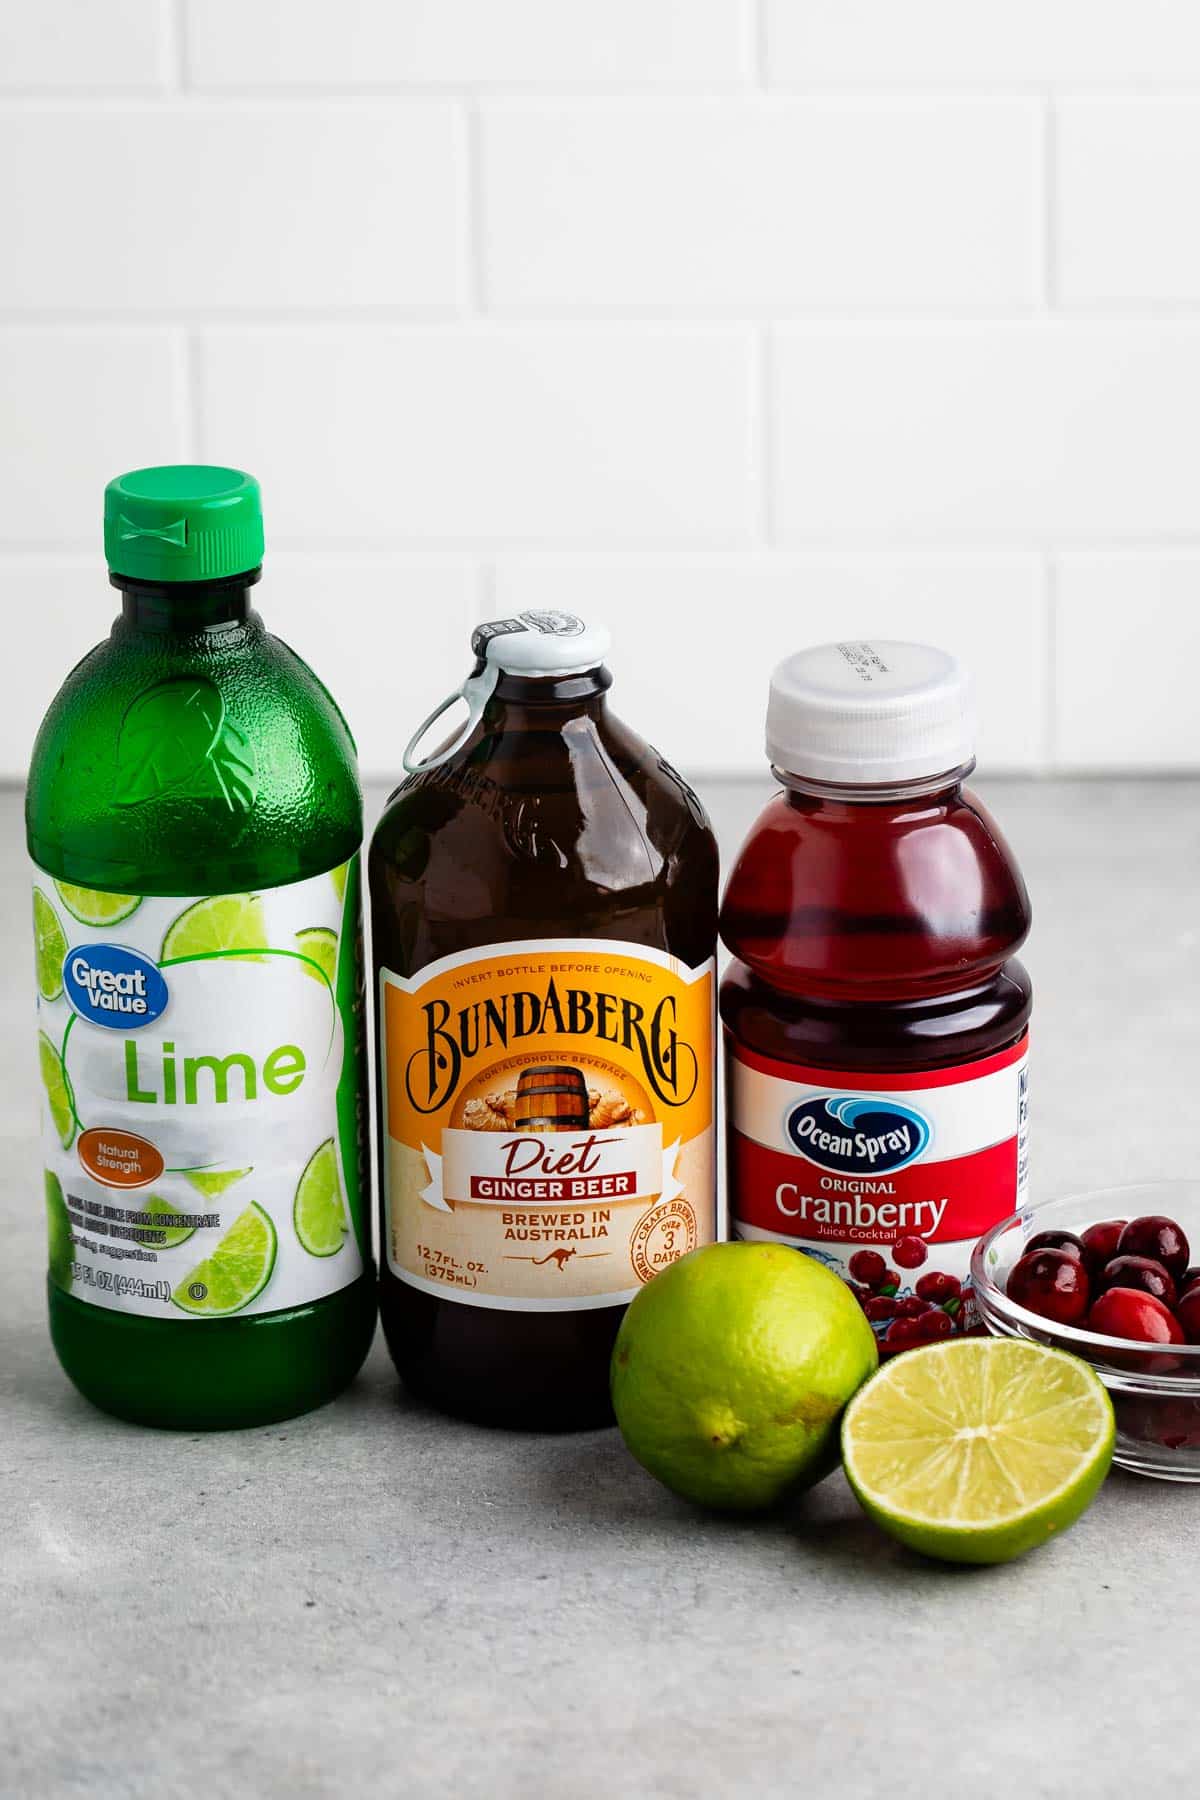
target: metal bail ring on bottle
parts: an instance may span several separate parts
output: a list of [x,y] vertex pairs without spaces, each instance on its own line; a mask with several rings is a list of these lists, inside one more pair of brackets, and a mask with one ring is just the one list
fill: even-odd
[[[500,671],[494,664],[489,663],[468,677],[461,686],[439,704],[416,729],[405,748],[402,760],[405,771],[410,774],[423,772],[442,764],[463,745],[479,720],[497,684]],[[428,758],[413,761],[413,751],[433,725],[460,699],[468,705],[468,716],[461,730],[441,752]]]

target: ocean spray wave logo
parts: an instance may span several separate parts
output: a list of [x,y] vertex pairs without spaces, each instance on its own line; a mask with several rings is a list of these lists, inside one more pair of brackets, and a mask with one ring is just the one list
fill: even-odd
[[115,944],[100,943],[76,947],[68,952],[63,965],[63,980],[71,1005],[84,1021],[115,1030],[137,1029],[158,1019],[166,1008],[169,999],[167,983],[157,966],[141,953]]
[[800,1154],[822,1169],[842,1175],[857,1176],[880,1175],[896,1171],[915,1161],[930,1144],[933,1130],[926,1117],[914,1109],[884,1098],[830,1095],[812,1097],[792,1107],[784,1120],[788,1137]]

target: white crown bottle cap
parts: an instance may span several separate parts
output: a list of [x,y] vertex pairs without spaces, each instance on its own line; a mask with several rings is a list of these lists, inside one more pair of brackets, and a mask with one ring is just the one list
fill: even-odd
[[505,673],[526,677],[567,676],[597,668],[610,648],[610,632],[600,624],[590,625],[573,613],[556,609],[530,609],[510,618],[491,621],[476,628],[471,639],[471,649],[480,661]]
[[829,644],[802,651],[784,660],[772,673],[765,741],[771,764],[781,772],[835,785],[880,785],[902,783],[952,771],[971,762],[974,752],[974,717],[970,677],[958,660],[943,650],[912,643],[879,639]]

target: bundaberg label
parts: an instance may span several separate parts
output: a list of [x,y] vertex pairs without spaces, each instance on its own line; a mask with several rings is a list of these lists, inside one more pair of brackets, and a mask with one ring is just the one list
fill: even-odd
[[715,1235],[714,1052],[714,962],[693,969],[655,949],[619,941],[562,939],[500,944],[440,959],[409,979],[381,970],[379,1000],[385,1107],[386,1257],[399,1279],[440,1297],[497,1309],[551,1312],[626,1303],[661,1268]]

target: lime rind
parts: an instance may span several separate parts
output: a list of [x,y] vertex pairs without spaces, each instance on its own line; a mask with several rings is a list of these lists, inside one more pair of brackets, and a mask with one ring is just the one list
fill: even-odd
[[71,1086],[62,1057],[44,1031],[38,1031],[39,1064],[43,1088],[52,1122],[64,1150],[69,1149],[75,1137],[77,1122]]
[[882,1529],[910,1548],[939,1560],[980,1564],[1006,1563],[1069,1528],[1091,1503],[1111,1468],[1116,1421],[1107,1390],[1090,1366],[1064,1352],[1023,1339],[968,1338],[911,1350],[887,1363],[850,1403],[842,1425],[842,1449],[846,1476],[861,1505]]
[[329,1138],[314,1152],[300,1178],[293,1203],[293,1223],[298,1241],[306,1252],[314,1257],[325,1258],[338,1254],[345,1241],[348,1224],[337,1164],[335,1140]]
[[[266,1288],[275,1267],[278,1243],[274,1222],[261,1206],[252,1202],[226,1231],[211,1254],[183,1277],[172,1292],[172,1303],[195,1317],[226,1317],[245,1310]],[[206,1291],[195,1296],[190,1290],[201,1287]]]
[[159,958],[160,965],[193,957],[214,956],[236,952],[263,951],[267,949],[265,916],[261,898],[258,894],[212,895],[195,902],[174,919],[164,935]]
[[35,886],[33,892],[33,905],[37,984],[39,993],[48,1003],[55,1000],[63,993],[63,980],[62,969],[69,947],[65,932],[51,903],[41,889]]
[[349,860],[330,871],[330,877],[339,905],[344,903],[351,863]]
[[338,943],[338,933],[328,927],[314,926],[301,929],[295,934],[294,941],[298,952],[305,960],[305,973],[315,980],[322,980],[332,989],[336,974]]
[[95,927],[118,923],[130,917],[142,904],[142,896],[113,893],[92,889],[55,880],[54,885],[66,909],[78,922]]
[[[163,1226],[152,1223],[145,1228],[161,1233],[161,1241],[156,1241],[153,1247],[165,1250],[177,1248],[191,1239],[195,1233],[197,1226]],[[174,1218],[186,1216],[181,1209],[155,1195],[150,1195],[141,1208],[152,1220],[162,1217]]]
[[709,1509],[749,1512],[771,1507],[789,1490],[811,1485],[836,1468],[840,1417],[847,1400],[878,1365],[877,1345],[870,1324],[844,1282],[823,1265],[782,1245],[736,1242],[703,1246],[659,1271],[633,1298],[617,1334],[611,1368],[611,1393],[617,1423],[633,1458],[674,1492]]

